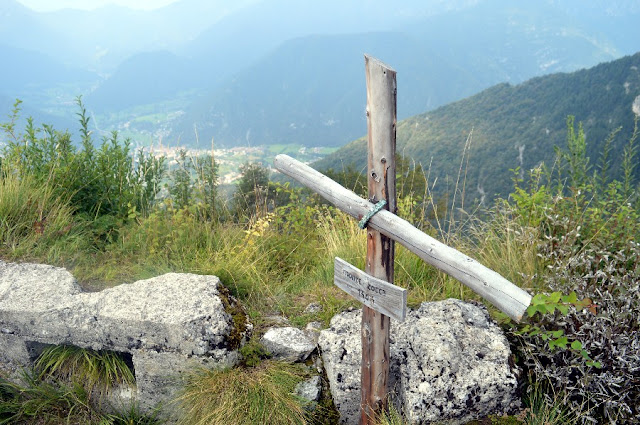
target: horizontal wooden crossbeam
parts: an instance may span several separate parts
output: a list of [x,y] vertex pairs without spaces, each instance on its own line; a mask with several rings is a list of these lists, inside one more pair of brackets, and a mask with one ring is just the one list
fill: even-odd
[[[475,260],[427,235],[405,220],[386,210],[383,210],[372,216],[367,225],[406,247],[428,263],[455,278],[486,299],[503,312],[516,321],[520,321],[531,301],[531,295],[506,279],[496,272],[486,267]],[[373,208],[374,204],[362,198],[316,170],[284,154],[280,154],[275,158],[274,165],[280,171],[308,187],[344,212],[360,220]]]

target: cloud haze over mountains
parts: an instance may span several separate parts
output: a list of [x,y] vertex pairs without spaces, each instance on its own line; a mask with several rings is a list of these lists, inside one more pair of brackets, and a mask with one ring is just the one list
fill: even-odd
[[[96,119],[111,126],[187,144],[194,143],[194,126],[204,141],[213,137],[222,146],[292,142],[310,145],[342,145],[364,133],[364,92],[363,53],[375,54],[398,70],[399,116],[404,118],[471,95],[499,82],[519,83],[533,76],[588,67],[640,50],[640,5],[624,1],[514,1],[462,0],[403,1],[392,6],[380,0],[305,2],[297,0],[249,0],[229,1],[180,0],[161,8],[146,11],[110,6],[89,11],[68,9],[43,13],[33,11],[14,0],[0,2],[0,52],[8,65],[0,69],[0,98],[20,98],[33,109],[61,118],[74,119],[73,99],[80,94]],[[151,111],[167,115],[155,121],[138,119]]]

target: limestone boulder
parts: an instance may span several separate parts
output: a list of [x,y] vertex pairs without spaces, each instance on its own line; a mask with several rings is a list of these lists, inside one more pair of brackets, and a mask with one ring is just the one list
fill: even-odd
[[27,367],[38,353],[33,347],[67,344],[98,350],[109,350],[124,353],[130,356],[135,369],[137,388],[135,395],[142,407],[150,407],[169,398],[177,386],[176,375],[191,366],[226,367],[236,364],[238,360],[238,348],[251,332],[251,326],[245,314],[215,276],[170,273],[154,278],[121,285],[98,292],[84,293],[68,270],[45,265],[0,262],[0,366],[11,374],[21,367]]
[[[390,394],[409,424],[425,424],[437,422],[460,424],[492,414],[515,411],[519,406],[519,398],[516,390],[518,373],[510,364],[511,353],[507,339],[496,324],[491,321],[485,308],[457,300],[450,299],[442,302],[422,303],[418,309],[409,311],[403,324],[392,320],[390,351]],[[359,415],[361,344],[360,338],[361,312],[357,310],[340,314],[332,319],[330,328],[321,332],[319,343],[334,402],[340,413],[342,423],[357,424]]]
[[294,327],[271,327],[264,335],[261,339],[261,343],[273,357],[274,359],[289,362],[298,362],[306,360],[309,355],[316,349],[316,345],[312,339],[303,331]]

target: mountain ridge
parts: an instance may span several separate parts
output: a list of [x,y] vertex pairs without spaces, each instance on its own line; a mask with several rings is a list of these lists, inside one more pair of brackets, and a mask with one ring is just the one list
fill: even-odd
[[[362,53],[371,54],[397,68],[399,90],[404,88],[406,95],[398,101],[398,117],[402,119],[470,95],[502,81],[520,82],[542,73],[570,71],[614,59],[617,51],[606,37],[586,37],[588,30],[579,19],[571,23],[571,17],[563,13],[552,14],[558,8],[548,1],[537,4],[499,1],[497,9],[495,3],[477,2],[434,16],[418,19],[401,30],[386,31],[394,36],[395,46],[388,46],[381,32],[305,36],[286,41],[257,62],[225,80],[194,102],[173,126],[175,138],[180,137],[185,144],[193,143],[193,125],[201,131],[200,136],[207,140],[214,137],[221,146],[234,146],[250,144],[299,143],[309,146],[339,146],[363,133],[363,116],[359,113],[364,107],[362,64]],[[306,58],[316,56],[322,70],[316,74],[302,63]],[[322,62],[333,62],[335,70],[331,71],[322,66]],[[337,81],[331,72],[339,72],[347,81]],[[348,94],[334,91],[336,85],[344,87]],[[288,85],[290,90],[274,90],[279,85]],[[352,87],[359,87],[359,96],[353,93]],[[325,41],[321,50],[319,38]],[[283,76],[292,81],[283,81]]]
[[[566,138],[566,120],[569,115],[575,116],[575,121],[583,123],[587,141],[588,154],[593,165],[597,161],[608,135],[619,127],[623,128],[611,144],[611,158],[620,158],[633,129],[634,115],[633,105],[640,101],[640,53],[571,73],[559,73],[533,78],[517,85],[506,83],[495,85],[473,96],[412,117],[397,123],[397,151],[430,171],[431,179],[439,178],[441,194],[447,192],[446,181],[455,181],[462,159],[462,153],[466,152],[469,166],[465,173],[471,198],[506,196],[512,187],[513,169],[520,167],[523,173],[544,163],[551,166],[555,158],[554,146],[564,147]],[[366,140],[362,138],[352,142],[315,164],[316,169],[324,170],[331,168],[338,171],[352,164],[359,170],[366,165]],[[471,137],[471,145],[465,149],[467,137]]]

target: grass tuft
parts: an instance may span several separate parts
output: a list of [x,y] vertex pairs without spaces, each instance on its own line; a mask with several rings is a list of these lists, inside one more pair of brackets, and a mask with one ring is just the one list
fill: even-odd
[[179,406],[180,416],[177,422],[182,425],[202,425],[217,424],[234,425],[265,424],[278,425],[283,424],[290,425],[307,423],[307,415],[301,400],[293,394],[295,387],[305,377],[302,368],[293,365],[269,361],[265,361],[255,368],[236,368],[218,371],[206,370],[195,372],[189,376],[182,394],[176,401]]
[[80,385],[89,394],[103,395],[107,393],[117,385],[135,386],[134,374],[124,360],[114,352],[106,351],[97,351],[66,345],[47,347],[39,357],[35,364],[40,379],[53,378],[60,381]]
[[64,259],[68,260],[78,253],[87,251],[89,244],[85,227],[80,220],[74,219],[72,208],[55,196],[52,189],[46,185],[38,185],[29,175],[21,176],[0,171],[0,252],[10,258],[41,258],[50,262],[58,262]]
[[39,380],[37,376],[25,372],[22,378],[24,385],[20,385],[1,379],[0,384],[0,424],[33,424],[94,423],[99,419],[99,415],[90,408],[89,396],[82,386],[78,385],[66,386],[60,386],[53,383]]

